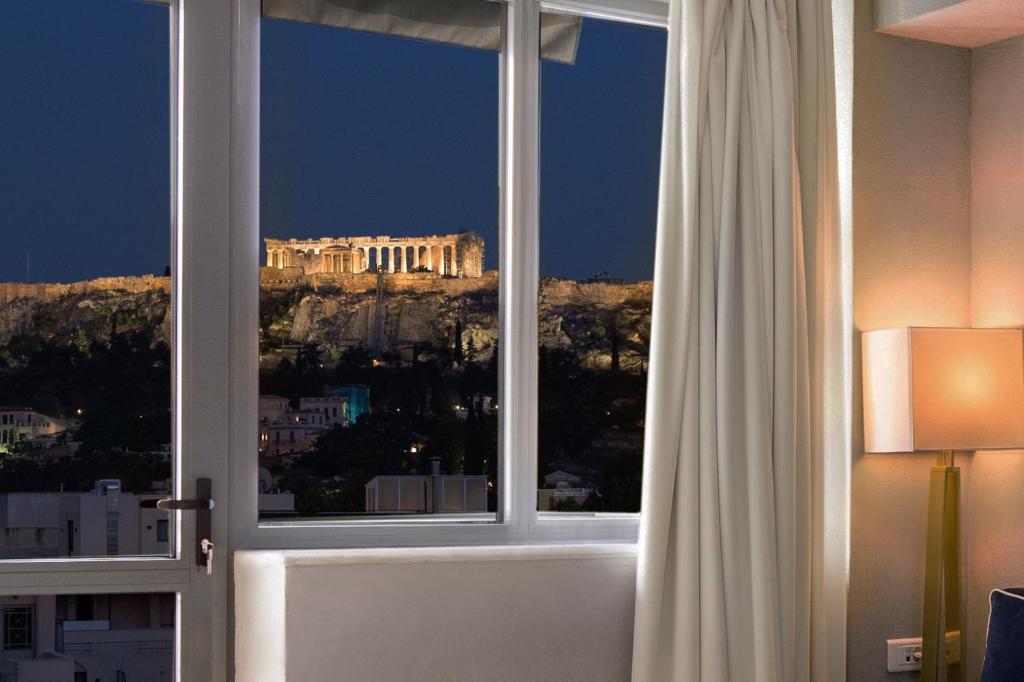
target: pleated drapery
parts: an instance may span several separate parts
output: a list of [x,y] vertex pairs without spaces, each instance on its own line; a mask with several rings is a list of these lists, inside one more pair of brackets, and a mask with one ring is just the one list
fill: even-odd
[[837,486],[848,464],[848,301],[845,292],[838,178],[835,79],[831,9],[826,0],[671,0],[659,215],[633,659],[633,681],[738,682],[816,682],[845,679],[841,638],[845,625],[845,526]]

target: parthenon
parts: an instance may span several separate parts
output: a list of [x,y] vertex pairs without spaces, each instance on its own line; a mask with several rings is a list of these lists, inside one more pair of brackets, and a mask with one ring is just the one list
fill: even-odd
[[472,231],[458,234],[405,237],[376,236],[372,237],[322,237],[318,239],[265,239],[266,266],[279,269],[301,266],[305,274],[383,272],[391,273],[432,272],[442,276],[465,277],[480,277],[483,272],[484,240]]

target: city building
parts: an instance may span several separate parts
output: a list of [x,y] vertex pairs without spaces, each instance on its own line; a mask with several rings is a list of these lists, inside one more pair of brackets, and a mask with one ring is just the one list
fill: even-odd
[[[169,496],[169,491],[157,483],[151,492],[138,494],[121,490],[121,482],[113,478],[96,481],[94,489],[88,492],[29,492],[0,494],[0,560],[9,559],[143,555],[166,555],[170,552],[171,518],[168,512],[140,506],[143,501]],[[258,510],[280,516],[294,514],[294,496],[289,493],[279,493],[268,490],[259,493]]]
[[264,455],[276,455],[300,453],[309,450],[328,427],[326,414],[309,409],[310,410],[293,410],[285,413],[278,419],[267,424],[261,423],[259,427],[259,454]]
[[471,396],[467,404],[462,404],[455,406],[455,416],[461,419],[468,419],[471,408],[475,410],[478,415],[491,415],[495,413],[497,409],[497,405],[494,401],[494,396],[481,393],[476,393]]
[[342,424],[346,426],[350,424],[348,398],[339,396],[327,396],[323,397],[300,398],[300,411],[319,413],[323,415],[325,423],[328,427],[338,424]]
[[544,487],[537,490],[538,504],[538,511],[555,511],[560,503],[572,502],[577,505],[583,505],[591,495],[598,494],[597,490],[592,487],[581,485],[582,481],[580,477],[562,470],[557,470],[544,476]]
[[11,451],[16,444],[28,441],[53,437],[66,431],[69,427],[69,421],[41,414],[30,407],[18,406],[0,406],[0,453]]
[[440,470],[440,458],[431,458],[432,475],[400,475],[376,476],[365,484],[366,511],[370,513],[389,514],[434,513],[457,513],[486,512],[488,485],[486,475],[441,475]]
[[174,593],[124,594],[14,595],[0,597],[2,613],[2,647],[0,651],[0,678],[6,682],[171,682],[174,678],[174,654],[176,598]]
[[331,396],[343,398],[347,401],[348,409],[348,425],[354,425],[361,416],[370,412],[370,391],[368,386],[360,384],[346,384],[339,386],[329,386],[324,389],[325,396]]
[[139,507],[142,500],[163,497],[164,493],[138,494],[122,491],[118,480],[109,479],[98,482],[92,492],[28,492],[0,494],[0,559],[9,559],[133,555],[166,555],[169,551],[169,517],[167,512]]
[[299,398],[299,410],[291,408],[289,400],[285,397],[269,394],[259,396],[259,454],[264,455],[277,455],[299,453],[310,449],[323,432],[336,425],[347,426],[355,424],[359,416],[369,412],[369,387],[362,385],[345,385],[337,387],[327,387],[324,396]]
[[279,420],[291,409],[289,400],[285,397],[274,395],[260,395],[258,408],[259,412],[259,420],[260,424],[269,424]]
[[544,476],[545,487],[549,488],[562,487],[577,487],[581,482],[581,478],[563,470],[557,470]]

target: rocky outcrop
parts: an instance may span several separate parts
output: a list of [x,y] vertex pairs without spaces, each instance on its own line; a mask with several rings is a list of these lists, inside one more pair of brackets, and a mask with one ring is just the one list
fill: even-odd
[[154,342],[167,342],[171,334],[170,280],[165,277],[142,276],[105,278],[67,284],[48,284],[0,283],[0,354],[7,350],[12,338],[22,335],[40,337],[51,340],[64,340],[85,349],[94,341],[107,342],[112,333],[146,331],[152,335]]
[[[490,359],[498,343],[499,286],[497,272],[491,271],[478,278],[444,278],[432,273],[333,275],[303,275],[299,268],[261,271],[260,349],[262,366],[270,366],[305,343],[320,347],[325,364],[334,362],[346,349],[361,346],[411,359],[414,345],[429,342],[451,348],[460,322],[463,350],[481,363]],[[87,346],[93,341],[106,341],[112,331],[147,330],[158,341],[166,341],[170,334],[170,281],[166,278],[148,276],[103,279],[69,284],[0,284],[0,349],[18,334],[39,335]],[[544,278],[539,285],[539,336],[542,346],[574,352],[585,366],[608,369],[616,359],[623,370],[645,370],[650,324],[651,283],[583,282]]]

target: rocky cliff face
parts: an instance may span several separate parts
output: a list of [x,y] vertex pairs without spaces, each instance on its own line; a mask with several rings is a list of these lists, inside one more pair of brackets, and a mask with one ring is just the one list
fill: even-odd
[[143,331],[150,333],[156,342],[166,342],[171,334],[170,299],[170,280],[163,277],[130,277],[106,278],[68,284],[44,284],[0,283],[0,355],[8,354],[11,340],[21,335],[73,343],[84,349],[93,341],[108,342],[112,333]]
[[[498,342],[498,276],[493,270],[473,279],[443,279],[431,274],[349,275],[303,275],[295,271],[265,269],[261,274],[261,365],[271,366],[297,346],[311,344],[321,347],[325,363],[334,362],[346,348],[361,346],[411,359],[413,345],[428,342],[451,346],[461,322],[463,350],[482,363],[490,358]],[[166,342],[170,334],[170,281],[166,278],[148,277],[103,279],[71,284],[0,284],[0,353],[4,353],[12,339],[21,333],[68,341],[86,347],[93,341],[106,341],[112,332],[146,330],[158,341]],[[545,278],[539,286],[539,340],[546,348],[571,350],[587,367],[608,368],[616,354],[622,370],[639,371],[645,368],[650,325],[651,283],[582,282]]]

